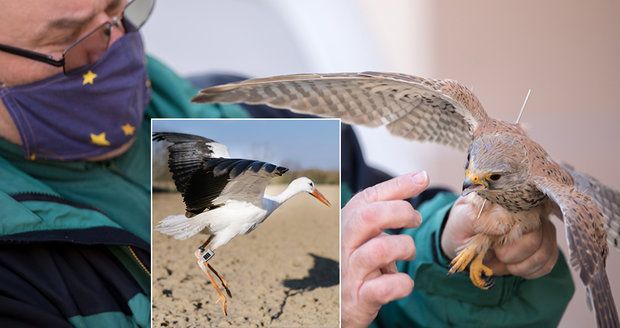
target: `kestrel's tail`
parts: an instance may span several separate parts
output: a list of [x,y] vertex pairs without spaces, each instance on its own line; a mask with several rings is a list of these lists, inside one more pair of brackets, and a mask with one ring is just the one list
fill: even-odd
[[205,218],[199,215],[189,218],[183,215],[173,215],[167,217],[156,226],[156,230],[164,234],[172,236],[176,239],[185,240],[197,234],[207,227],[208,223],[205,222]]
[[608,278],[604,269],[596,271],[591,285],[587,287],[588,306],[592,307],[593,305],[595,311],[597,324],[598,328],[616,328],[620,327],[620,322],[618,318],[618,314],[612,294]]

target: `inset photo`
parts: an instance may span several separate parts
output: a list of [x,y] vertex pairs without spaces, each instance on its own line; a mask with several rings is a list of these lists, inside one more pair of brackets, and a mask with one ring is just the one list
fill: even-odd
[[165,119],[152,121],[153,241],[153,327],[240,326],[306,326],[337,327],[339,323],[339,297],[340,121],[335,119],[286,119],[206,120]]

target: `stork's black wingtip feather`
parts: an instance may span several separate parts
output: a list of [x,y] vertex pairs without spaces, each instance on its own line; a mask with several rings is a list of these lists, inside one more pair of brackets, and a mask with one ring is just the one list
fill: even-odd
[[152,140],[154,141],[158,141],[165,140],[165,138],[166,138],[164,133],[156,132],[152,134],[154,135],[153,136]]
[[289,169],[285,167],[278,166],[276,169],[276,174],[280,176],[287,172],[288,170],[289,172]]
[[184,133],[172,132],[154,132],[153,135],[153,141],[159,141],[163,140],[168,141],[175,144],[177,143],[194,142],[199,141],[207,143],[216,142],[216,141],[202,136]]

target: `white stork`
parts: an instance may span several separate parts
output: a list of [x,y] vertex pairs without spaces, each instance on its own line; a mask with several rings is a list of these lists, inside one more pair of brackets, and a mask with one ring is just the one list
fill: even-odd
[[156,229],[160,232],[178,239],[187,239],[201,232],[208,234],[208,239],[195,252],[198,265],[207,276],[217,292],[223,311],[227,316],[227,298],[209,272],[207,266],[218,278],[230,298],[231,296],[227,283],[221,276],[208,262],[214,255],[214,250],[230,241],[234,237],[251,232],[284,202],[299,193],[305,191],[329,207],[329,202],[316,188],[313,182],[305,177],[298,178],[291,182],[285,190],[276,196],[263,194],[271,178],[285,173],[289,169],[272,164],[254,160],[230,158],[226,146],[204,137],[180,133],[158,132],[153,135],[154,142],[163,140],[173,143],[168,147],[169,153],[168,165],[177,189],[182,195],[186,208],[186,214],[168,216],[157,225]]

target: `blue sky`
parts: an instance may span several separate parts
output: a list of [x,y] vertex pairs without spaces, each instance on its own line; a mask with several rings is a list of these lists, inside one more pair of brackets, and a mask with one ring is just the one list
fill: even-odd
[[203,136],[217,141],[227,146],[231,157],[253,159],[260,160],[284,166],[294,170],[314,168],[328,170],[339,170],[339,131],[340,124],[338,120],[293,120],[289,119],[283,120],[236,120],[232,119],[216,120],[193,120],[153,120],[153,132],[183,132]]

